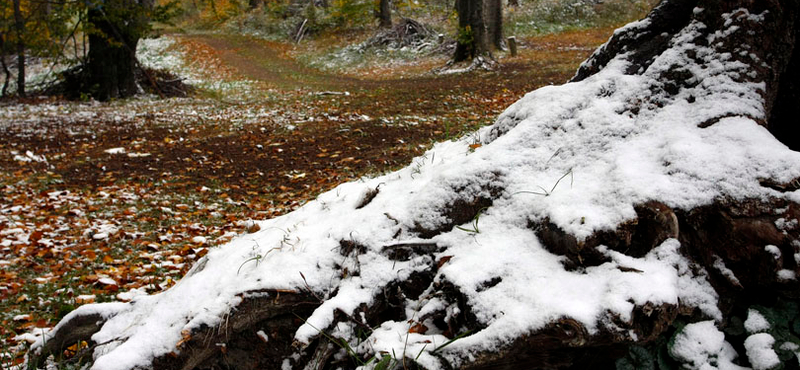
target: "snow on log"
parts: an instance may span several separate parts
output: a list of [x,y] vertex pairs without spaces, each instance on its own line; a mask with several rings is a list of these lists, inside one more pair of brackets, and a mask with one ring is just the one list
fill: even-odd
[[[209,252],[175,287],[157,295],[137,297],[90,327],[72,323],[96,312],[88,308],[68,317],[57,329],[81,326],[80,338],[95,344],[91,370],[230,368],[242,369],[407,368],[443,369],[548,368],[612,365],[632,344],[653,342],[679,317],[697,323],[678,337],[684,344],[693,341],[698,328],[722,328],[737,299],[746,296],[751,303],[763,297],[797,297],[800,245],[797,220],[800,216],[800,154],[786,146],[797,148],[796,121],[790,121],[785,107],[797,107],[796,76],[799,56],[793,43],[799,32],[796,0],[751,1],[666,0],[645,19],[622,28],[581,67],[572,83],[534,90],[507,109],[493,125],[459,141],[439,143],[404,169],[384,176],[341,185],[288,215],[260,222],[260,229]],[[737,355],[718,329],[714,337],[702,338],[702,357],[685,347],[673,348],[673,357],[698,367],[717,358],[730,362]],[[60,349],[42,342],[30,352],[32,364]],[[781,252],[779,258],[764,249],[768,244]]]

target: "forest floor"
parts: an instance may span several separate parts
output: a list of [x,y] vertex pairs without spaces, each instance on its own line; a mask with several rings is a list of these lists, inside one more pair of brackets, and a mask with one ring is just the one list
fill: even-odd
[[54,325],[64,314],[84,303],[131,299],[133,295],[157,292],[174,284],[206,250],[253,229],[250,220],[274,217],[287,212],[340,183],[397,169],[438,141],[457,138],[493,121],[500,112],[527,92],[546,85],[565,83],[587,56],[611,34],[611,28],[564,33],[522,40],[519,56],[501,58],[497,71],[441,75],[427,72],[446,59],[432,58],[392,67],[355,70],[345,76],[313,70],[296,61],[296,47],[237,35],[204,34],[174,36],[186,55],[188,66],[204,70],[208,77],[225,82],[246,81],[238,91],[202,91],[190,98],[163,101],[135,99],[107,103],[67,102],[52,97],[0,102],[0,348],[3,367],[21,361],[17,353],[32,336]]

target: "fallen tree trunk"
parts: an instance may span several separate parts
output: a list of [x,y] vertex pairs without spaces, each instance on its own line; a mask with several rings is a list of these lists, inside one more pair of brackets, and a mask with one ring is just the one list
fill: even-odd
[[[790,150],[799,144],[786,108],[797,104],[795,72],[798,4],[792,0],[749,1],[665,0],[645,20],[623,27],[581,67],[571,84],[534,91],[507,109],[496,123],[463,140],[439,144],[403,170],[374,179],[342,185],[289,215],[260,223],[261,230],[210,252],[179,284],[164,293],[139,298],[97,321],[89,307],[70,316],[46,338],[90,339],[95,345],[92,369],[199,369],[215,367],[305,369],[348,368],[488,369],[686,366],[692,368],[742,365],[768,369],[793,360],[799,347],[800,201],[800,153]],[[63,340],[33,346],[30,363],[57,352]],[[79,335],[65,336],[66,327],[80,327]]]

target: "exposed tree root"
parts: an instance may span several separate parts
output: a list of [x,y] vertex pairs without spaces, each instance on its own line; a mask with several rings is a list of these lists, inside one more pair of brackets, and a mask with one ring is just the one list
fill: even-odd
[[285,354],[292,351],[291,343],[294,330],[302,324],[301,317],[306,317],[321,303],[313,294],[296,292],[268,290],[248,293],[241,295],[242,301],[218,327],[203,327],[185,334],[183,339],[176,345],[176,351],[153,360],[153,369],[167,369],[224,368],[233,365],[239,369],[279,368]]

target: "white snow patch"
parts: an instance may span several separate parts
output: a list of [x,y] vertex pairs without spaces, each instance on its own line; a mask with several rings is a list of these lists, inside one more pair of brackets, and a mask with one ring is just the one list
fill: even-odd
[[14,157],[12,158],[16,161],[23,162],[46,162],[46,159],[44,155],[35,155],[31,150],[27,150],[24,155],[20,155],[17,151],[11,151],[11,153]]
[[745,328],[748,333],[752,334],[767,330],[770,328],[770,324],[764,316],[757,310],[751,308],[749,309],[747,318],[744,324]]
[[784,231],[788,231],[794,229],[798,227],[798,220],[796,219],[787,220],[784,218],[780,218],[775,221],[775,223],[776,227],[780,230]]
[[778,247],[773,245],[769,245],[765,246],[765,251],[773,255],[773,256],[776,260],[781,258],[782,253]]
[[748,359],[754,370],[766,370],[771,368],[780,364],[780,360],[777,354],[772,347],[775,342],[774,338],[769,333],[758,333],[750,336],[745,340],[744,345]]
[[94,302],[96,298],[96,295],[92,294],[84,294],[82,295],[78,295],[76,298],[76,302],[80,304],[81,303],[90,302]]
[[675,337],[673,345],[670,350],[671,355],[685,363],[683,368],[701,370],[722,369],[744,369],[731,362],[738,356],[731,344],[725,341],[725,335],[715,325],[714,321],[705,321],[686,325],[679,334]]
[[101,277],[98,279],[98,283],[105,285],[117,285],[118,283],[113,279],[109,277],[107,277],[103,276],[105,277]]
[[199,244],[204,244],[207,242],[207,238],[202,236],[196,236],[191,239],[192,243]]
[[112,154],[124,154],[126,153],[126,149],[123,147],[115,147],[117,148],[112,148],[104,150],[105,153]]
[[724,262],[720,257],[715,255],[714,260],[713,267],[718,271],[732,283],[737,286],[741,286],[739,279],[735,275],[732,270],[727,267]]
[[116,299],[123,302],[129,302],[140,296],[147,296],[146,288],[133,288],[128,291],[119,293],[115,297]]
[[795,271],[787,269],[782,269],[777,272],[777,276],[779,280],[784,281],[796,280],[796,275]]

